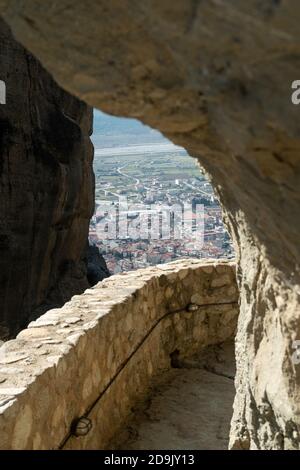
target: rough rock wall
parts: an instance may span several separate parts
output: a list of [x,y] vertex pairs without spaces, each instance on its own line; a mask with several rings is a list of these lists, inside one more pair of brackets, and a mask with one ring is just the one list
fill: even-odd
[[300,109],[291,103],[291,82],[299,78],[300,62],[300,4],[298,0],[250,0],[246,2],[231,0],[184,1],[176,0],[148,0],[141,2],[125,0],[97,1],[50,1],[43,5],[37,0],[0,0],[0,9],[19,39],[31,49],[64,87],[87,102],[114,114],[136,117],[158,129],[201,161],[210,176],[224,207],[226,220],[236,245],[238,260],[238,280],[241,291],[241,311],[237,341],[237,391],[231,435],[231,446],[246,448],[299,448],[300,414],[300,367],[292,364],[293,340],[300,337],[299,306],[299,196]]
[[60,305],[76,293],[82,292],[87,286],[85,253],[89,222],[94,206],[94,179],[92,167],[93,149],[89,136],[92,126],[92,111],[87,105],[60,89],[36,59],[15,41],[5,23],[0,19],[0,78],[6,82],[7,90],[6,105],[0,105],[0,338],[8,334],[12,335],[27,324],[30,316],[40,314],[51,306]]

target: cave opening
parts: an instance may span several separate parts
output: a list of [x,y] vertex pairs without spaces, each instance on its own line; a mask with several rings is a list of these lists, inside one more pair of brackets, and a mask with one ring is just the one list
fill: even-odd
[[[105,8],[101,1],[86,9],[81,2],[48,2],[43,9],[36,9],[36,1],[23,2],[24,9],[14,0],[0,2],[1,14],[12,28],[16,39],[27,47],[33,56],[16,43],[5,24],[1,24],[1,73],[9,86],[8,103],[2,107],[1,124],[5,123],[1,144],[14,144],[1,163],[2,191],[2,223],[0,236],[1,262],[0,296],[1,302],[0,331],[25,325],[33,310],[52,294],[51,305],[61,302],[61,293],[72,297],[75,278],[77,293],[87,288],[84,259],[90,217],[89,168],[84,157],[86,150],[77,145],[69,168],[65,159],[55,179],[50,176],[60,165],[50,168],[49,137],[37,131],[52,112],[64,114],[65,119],[81,128],[83,137],[80,141],[86,143],[89,126],[83,112],[84,102],[118,114],[136,116],[158,128],[199,157],[212,178],[220,196],[237,250],[237,278],[241,296],[241,308],[237,339],[238,384],[231,430],[231,449],[299,449],[300,441],[298,370],[292,355],[299,336],[299,118],[297,100],[291,100],[291,84],[297,83],[299,31],[296,2],[272,1],[266,9],[261,2],[156,2],[125,2],[121,9],[118,1]],[[18,398],[11,400],[13,407],[1,422],[1,447],[54,448],[52,436],[57,436],[74,404],[69,398],[57,405],[43,379],[35,399],[29,398],[41,408],[33,411],[35,432],[30,433],[27,421],[22,435],[18,423],[24,422],[20,416]],[[36,55],[62,87],[83,101],[77,104],[65,96],[61,111],[62,94],[34,60]],[[13,357],[11,373],[0,386],[15,391],[16,361]],[[45,403],[56,412],[52,434],[48,432],[49,414],[39,413]],[[81,378],[76,368],[76,380],[69,376],[68,382],[79,388]],[[66,382],[70,369],[68,362],[63,375]],[[18,438],[11,440],[7,423]],[[22,407],[30,418],[33,410]],[[35,105],[28,107],[27,94]],[[19,361],[20,375],[26,367]]]
[[[102,270],[96,272],[95,264],[91,258],[89,273],[91,283],[96,283],[106,274],[103,270],[106,262],[109,273],[114,274],[185,258],[234,259],[234,250],[230,237],[222,221],[222,209],[211,185],[197,160],[188,155],[185,149],[172,143],[159,132],[134,119],[111,116],[95,109],[92,141],[94,146],[95,208],[90,224],[89,237],[91,248],[97,256]],[[96,252],[97,247],[100,255]]]
[[[211,185],[198,161],[190,156],[184,148],[175,145],[159,132],[134,119],[115,117],[94,109],[94,126],[92,141],[94,146],[95,206],[89,229],[89,243],[93,250],[98,250],[98,261],[106,265],[109,274],[117,274],[182,259],[195,258],[217,262],[223,259],[234,260],[234,250],[231,240],[222,220],[222,209]],[[186,309],[196,316],[204,315],[199,331],[199,336],[191,338],[185,329],[180,332],[192,345],[193,354],[177,348],[170,352],[170,364],[152,378],[150,387],[129,415],[125,426],[116,432],[109,444],[110,449],[151,449],[166,448],[227,449],[234,396],[234,380],[236,369],[234,353],[234,340],[237,312],[235,303],[229,302],[221,312],[223,306],[200,307],[196,304],[190,304]],[[204,289],[212,289],[211,281],[203,271],[199,284],[203,283]],[[177,325],[172,334],[167,327],[161,335],[176,336]],[[216,286],[217,290],[224,289],[222,275]],[[218,336],[223,329],[229,328],[224,337]],[[88,272],[96,273],[91,262]],[[95,275],[94,282],[102,280]],[[196,233],[200,226],[200,237]],[[164,209],[169,215],[164,217]],[[178,237],[179,224],[181,232]]]
[[[188,304],[192,298],[192,274],[185,285],[180,283],[179,308],[175,309],[168,301],[163,316],[149,309],[143,317],[146,323],[148,318],[159,316],[146,334],[119,366],[122,371],[143,352],[142,345],[155,340],[161,342],[161,355],[167,356],[161,371],[161,357],[157,360],[149,374],[149,382],[144,383],[146,403],[138,396],[137,404],[133,402],[134,414],[128,413],[121,436],[117,427],[111,446],[129,449],[137,445],[141,448],[158,448],[161,441],[167,449],[171,444],[175,448],[227,448],[229,429],[234,392],[233,379],[233,334],[237,315],[236,300],[236,289],[224,309],[213,289],[223,287],[213,282],[223,279],[224,273],[213,266],[215,259],[234,258],[231,242],[222,222],[222,210],[210,184],[196,161],[181,147],[175,146],[158,132],[130,119],[116,118],[95,111],[93,142],[95,149],[94,165],[95,181],[95,212],[91,220],[89,236],[91,246],[88,255],[88,280],[91,286],[108,275],[187,258],[210,258],[212,266],[207,266],[198,274],[197,287],[210,296],[209,305]],[[100,303],[97,308],[102,309],[99,283],[95,290],[87,289],[86,293],[69,299],[69,286],[65,281],[61,288],[67,292],[66,299],[59,299],[59,304],[49,303],[36,312],[29,327],[19,332],[17,341],[37,337],[44,354],[49,355],[49,345],[57,346],[59,331],[79,332],[90,313],[85,302],[90,295]],[[122,197],[128,200],[126,211],[128,234],[123,238],[97,238],[99,221],[110,230],[106,219],[111,213],[98,213],[102,203],[115,208],[112,214],[118,214],[117,230],[122,222],[120,203]],[[169,219],[162,217],[150,218],[150,236],[153,220],[159,222],[159,236],[153,238],[133,237],[130,225],[142,212],[161,211],[167,207],[171,229],[167,233],[162,223]],[[65,260],[59,266],[61,277],[67,280],[75,265]],[[203,240],[197,240],[192,229],[197,227],[197,203],[203,211],[200,215]],[[75,419],[64,436],[62,448],[72,443],[72,436],[78,437],[74,425]],[[131,306],[127,306],[123,318],[124,329],[130,324]],[[110,391],[121,375],[110,366],[111,380]],[[182,345],[168,352],[172,339],[182,337]],[[179,205],[178,223],[185,236],[176,238],[176,211]],[[139,441],[128,439],[128,427],[140,435]],[[15,345],[10,342],[2,347],[2,355],[9,354]],[[101,382],[96,382],[97,404],[99,396],[105,396]],[[118,361],[120,356],[106,348],[107,358]],[[149,421],[142,420],[145,415],[153,417],[158,427],[149,427]],[[73,293],[80,294],[87,286],[83,284],[74,285]],[[85,378],[84,392],[98,376]],[[232,288],[232,276],[228,277],[223,294]],[[159,415],[147,405],[153,401],[159,410]],[[103,367],[103,355],[96,355],[100,360],[96,367]],[[206,426],[199,426],[200,417],[205,418]],[[140,229],[144,222],[140,219],[135,228]],[[170,442],[169,425],[175,437]],[[44,336],[48,328],[53,328],[50,336]],[[167,268],[175,271],[170,277],[177,276],[176,267]],[[170,329],[164,317],[173,322]],[[230,266],[221,266],[217,265],[229,272]],[[124,396],[130,393],[126,384]],[[144,376],[138,370],[135,377]],[[130,325],[130,336],[135,328]],[[117,323],[112,315],[111,324]],[[140,295],[135,293],[133,297],[139,299]],[[106,291],[114,290],[113,284]],[[184,278],[185,269],[180,266]],[[143,257],[135,256],[139,251]],[[170,291],[170,287],[159,295]],[[89,401],[87,409],[92,409]],[[155,304],[153,310],[159,310]],[[185,393],[184,405],[182,398]]]

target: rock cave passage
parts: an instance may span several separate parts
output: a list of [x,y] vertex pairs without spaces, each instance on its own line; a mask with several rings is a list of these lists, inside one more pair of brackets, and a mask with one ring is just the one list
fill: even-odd
[[134,411],[134,415],[120,435],[116,437],[116,448],[124,450],[128,449],[147,450],[190,449],[199,450],[228,450],[230,423],[235,390],[234,385],[235,366],[234,351],[234,345],[232,340],[216,346],[210,346],[192,358],[178,363],[174,363],[172,369],[153,381],[148,398],[139,402]]
[[[164,416],[163,396],[169,396],[189,380],[232,380],[199,368],[170,368],[170,356],[176,349],[187,358],[195,345],[210,346],[235,338],[236,386],[228,448],[233,449],[274,450],[300,450],[300,367],[299,363],[300,315],[300,219],[299,215],[300,161],[300,109],[297,97],[300,65],[299,44],[300,1],[296,0],[145,1],[115,0],[44,2],[42,9],[38,0],[0,0],[0,45],[1,80],[6,84],[6,104],[0,105],[0,336],[8,340],[0,347],[0,449],[55,449],[68,437],[65,448],[82,449],[107,448],[108,441],[127,425],[127,417],[157,376],[165,368],[165,384],[157,385],[149,405],[143,405],[126,436],[120,436],[120,445],[144,446],[145,440],[153,445],[156,410],[161,407],[161,424]],[[210,177],[224,212],[224,222],[235,246],[236,262],[193,260],[178,265],[170,263],[129,273],[116,274],[91,287],[94,277],[87,274],[87,241],[94,203],[93,147],[91,143],[92,107],[112,115],[135,118],[157,130],[198,160]],[[70,434],[72,421],[85,415],[100,394],[104,396],[90,413],[94,430],[81,438]],[[205,410],[193,408],[200,422],[217,401],[212,400]],[[216,433],[199,424],[199,431],[224,436],[221,423]],[[217,409],[225,411],[223,390]],[[172,395],[166,406],[172,407],[178,398]],[[198,311],[187,310],[189,303],[198,304]],[[188,406],[181,392],[181,405]],[[170,434],[177,439],[180,430]],[[148,340],[137,348],[146,335]]]

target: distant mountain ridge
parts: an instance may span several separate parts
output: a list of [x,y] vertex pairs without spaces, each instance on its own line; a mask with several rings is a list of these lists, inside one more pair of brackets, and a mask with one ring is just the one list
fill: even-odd
[[97,148],[123,146],[127,144],[156,143],[154,142],[168,142],[168,140],[163,137],[161,133],[144,125],[140,122],[138,120],[111,116],[95,109],[94,112],[94,119],[92,140],[96,149]]

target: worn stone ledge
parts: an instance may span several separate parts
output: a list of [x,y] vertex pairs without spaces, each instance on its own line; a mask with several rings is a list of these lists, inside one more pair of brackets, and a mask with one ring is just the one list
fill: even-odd
[[[203,260],[181,260],[176,262],[112,276],[80,296],[75,296],[62,308],[49,311],[22,331],[17,338],[4,344],[0,349],[0,449],[7,449],[104,448],[126,420],[134,403],[146,394],[152,377],[170,367],[170,354],[177,349],[182,356],[188,356],[206,345],[219,343],[233,336],[236,328],[238,292],[235,279],[235,267],[232,262]],[[85,415],[92,420],[93,428],[84,438],[70,435],[71,424],[79,417]]]

